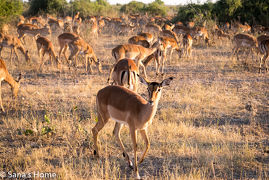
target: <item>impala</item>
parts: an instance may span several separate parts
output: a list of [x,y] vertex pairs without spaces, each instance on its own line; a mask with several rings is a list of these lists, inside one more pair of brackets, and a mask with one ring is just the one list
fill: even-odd
[[112,84],[119,85],[121,86],[128,85],[131,90],[137,91],[137,85],[138,83],[137,74],[139,74],[138,68],[137,67],[135,63],[132,59],[123,59],[119,61],[113,66],[113,67],[110,72],[110,77],[109,75],[108,82],[112,76]]
[[161,33],[162,36],[170,37],[175,39],[178,44],[179,42],[179,40],[176,34],[176,33],[171,30],[163,30]]
[[60,63],[59,62],[58,56],[56,56],[54,49],[54,47],[51,41],[48,39],[44,37],[39,36],[37,40],[36,41],[37,48],[40,59],[40,64],[39,69],[40,71],[42,67],[45,61],[44,62],[44,57],[45,53],[49,53],[47,54],[49,55],[51,64],[52,64],[52,57],[53,57],[59,68]]
[[71,53],[69,57],[70,60],[72,60],[75,55],[75,67],[77,64],[77,57],[79,53],[81,53],[85,55],[85,60],[86,72],[88,72],[88,65],[89,67],[89,72],[92,73],[92,68],[91,66],[93,62],[95,63],[98,68],[99,73],[103,72],[102,71],[102,66],[100,60],[98,59],[97,58],[91,46],[87,43],[81,38],[77,38],[77,39],[73,41],[68,44],[70,49]]
[[152,43],[154,38],[153,39],[153,35],[149,33],[145,33],[141,32],[137,34],[140,36],[142,36],[150,43]]
[[24,37],[26,34],[31,36],[36,37],[39,33],[39,35],[46,36],[51,34],[51,30],[50,30],[49,26],[46,26],[42,28],[39,28],[38,26],[30,24],[22,24],[17,27],[17,31],[19,35],[19,39],[24,38]]
[[161,59],[163,51],[159,50],[161,49],[159,47],[154,53],[149,56],[143,61],[143,65],[144,65],[146,69],[148,65],[151,61],[155,61],[156,69],[156,75],[158,76],[160,71]]
[[148,23],[145,27],[145,31],[146,31],[150,33],[152,33],[156,35],[160,35],[159,34],[162,30],[160,26],[156,24],[152,23]]
[[184,52],[183,50],[184,54],[188,57],[191,57],[191,53],[193,40],[190,34],[185,34],[183,37],[183,44]]
[[216,36],[217,34],[218,39],[222,38],[222,37],[230,39],[230,38],[229,34],[226,33],[220,29],[217,29],[215,32]]
[[140,45],[146,48],[149,48],[150,47],[150,43],[142,36],[139,35],[131,37],[128,41],[129,44],[135,44]]
[[39,17],[30,17],[29,22],[33,24],[34,25],[40,26],[44,26],[44,22],[43,18]]
[[[251,49],[251,53],[253,48],[258,52],[258,43],[257,39],[253,36],[248,34],[244,34],[238,33],[240,34],[236,34],[233,39],[235,45],[232,52],[232,56],[235,56],[233,55],[237,54],[237,58],[239,61],[239,56],[238,56],[239,54],[238,53],[240,48],[244,47],[249,48]],[[249,50],[249,52],[248,55],[250,52]]]
[[65,32],[58,36],[58,40],[60,48],[58,57],[59,59],[60,60],[61,60],[61,56],[62,50],[66,61],[68,62],[68,57],[67,59],[66,51],[68,47],[68,44],[73,41],[79,38],[79,36],[77,34],[69,32]]
[[19,82],[21,78],[21,73],[18,80],[16,82],[13,78],[9,73],[6,67],[6,65],[4,61],[5,60],[0,59],[0,106],[3,112],[5,112],[5,110],[2,103],[1,92],[1,83],[3,80],[7,82],[11,87],[13,93],[13,97],[16,98],[18,93],[19,87],[20,86]]
[[[97,144],[99,131],[104,127],[107,122],[111,119],[117,122],[113,132],[123,152],[123,155],[131,168],[133,166],[131,161],[124,147],[120,138],[120,132],[122,128],[123,124],[128,125],[133,145],[134,155],[134,171],[136,179],[140,179],[138,168],[138,164],[142,163],[150,145],[147,133],[147,127],[151,124],[157,110],[158,103],[160,99],[163,87],[168,86],[173,79],[173,77],[168,78],[164,80],[160,83],[156,82],[149,82],[144,79],[140,76],[140,81],[148,86],[149,100],[146,100],[135,92],[121,86],[108,86],[100,90],[99,91],[96,98],[96,104],[97,108],[98,120],[97,124],[92,129],[93,136],[94,142],[94,154],[99,158],[99,149]],[[137,131],[139,131],[146,145],[146,147],[143,153],[138,162],[137,161]]]
[[112,50],[112,55],[115,59],[117,61],[121,59],[128,58],[135,60],[138,68],[139,70],[140,65],[142,66],[145,77],[147,79],[146,70],[142,62],[146,57],[154,53],[160,45],[159,41],[156,41],[152,47],[153,48],[146,48],[140,45],[130,44],[120,45],[116,47]]
[[209,39],[207,29],[204,27],[197,27],[196,31],[196,35],[197,35],[201,37],[202,37],[206,44],[207,45],[209,45]]
[[264,54],[263,57],[260,58],[260,64],[259,71],[261,74],[262,68],[262,66],[264,66],[266,73],[268,70],[268,69],[266,61],[268,57],[269,53],[269,38],[265,39],[263,39],[259,44],[259,49],[262,54]]
[[178,53],[179,59],[181,56],[181,51],[178,43],[174,38],[168,37],[161,37],[160,40],[163,46],[163,52],[164,50],[163,57],[164,55],[166,60],[166,55],[168,51],[169,48],[170,50],[170,55],[169,53],[170,61],[171,61],[173,50],[176,50]]
[[18,60],[18,56],[17,49],[19,49],[20,50],[22,54],[24,54],[26,61],[30,61],[31,58],[29,54],[29,51],[25,49],[23,45],[19,39],[17,37],[9,35],[4,35],[0,33],[0,35],[2,38],[0,40],[0,56],[1,58],[1,54],[3,47],[11,48],[10,59],[9,59],[10,61],[13,55],[13,50],[16,56],[17,61]]

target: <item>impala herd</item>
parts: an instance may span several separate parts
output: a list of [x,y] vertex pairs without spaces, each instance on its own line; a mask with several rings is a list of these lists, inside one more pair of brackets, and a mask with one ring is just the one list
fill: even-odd
[[[38,53],[40,60],[39,70],[41,70],[45,62],[43,56],[47,53],[49,56],[51,64],[56,63],[60,70],[64,63],[61,59],[62,52],[69,67],[72,63],[75,69],[78,64],[77,59],[80,54],[84,55],[86,72],[93,73],[92,66],[94,62],[100,74],[102,71],[102,66],[101,62],[97,57],[92,47],[82,37],[80,33],[83,25],[89,26],[91,35],[96,38],[102,33],[106,33],[118,35],[136,33],[137,35],[131,36],[126,44],[120,44],[112,49],[112,55],[115,59],[115,63],[112,67],[109,74],[108,83],[111,79],[112,84],[102,89],[97,93],[96,102],[98,121],[92,130],[94,142],[94,154],[98,157],[99,151],[97,140],[98,133],[111,118],[116,122],[113,133],[116,137],[125,158],[130,166],[134,168],[136,178],[140,179],[138,168],[138,163],[142,162],[150,146],[147,134],[147,128],[151,123],[156,112],[163,87],[168,86],[174,78],[172,77],[165,79],[161,82],[148,82],[147,77],[146,68],[151,61],[155,61],[156,65],[156,74],[164,75],[167,58],[171,61],[173,52],[176,51],[180,59],[184,56],[188,58],[192,57],[192,47],[193,41],[201,38],[205,43],[207,47],[213,43],[213,37],[231,39],[234,45],[231,58],[236,55],[239,60],[240,49],[249,48],[249,53],[254,50],[258,55],[261,54],[259,69],[260,73],[264,68],[267,72],[267,65],[266,60],[269,54],[269,36],[265,33],[257,38],[250,34],[251,27],[246,24],[235,23],[232,27],[229,23],[224,24],[221,29],[216,24],[212,31],[208,31],[206,27],[202,26],[196,26],[194,22],[188,22],[185,27],[181,21],[174,24],[168,23],[168,19],[158,17],[154,18],[146,18],[142,16],[133,16],[117,18],[101,17],[90,17],[83,21],[78,12],[73,18],[69,16],[62,19],[53,17],[48,15],[47,18],[37,17],[32,17],[27,20],[21,15],[17,28],[18,35],[8,35],[7,25],[4,25],[0,36],[0,57],[3,48],[7,47],[11,49],[9,61],[12,61],[13,51],[18,62],[18,56],[17,49],[19,49],[27,61],[31,62],[31,57],[29,52],[26,48],[25,36],[32,36],[36,44]],[[2,102],[1,95],[1,81],[5,81],[9,83],[12,89],[14,97],[18,94],[20,75],[17,81],[10,75],[3,59],[0,59],[0,105],[3,112],[5,112]],[[133,145],[134,155],[134,166],[124,147],[120,138],[120,132],[123,124],[128,124]],[[145,143],[146,148],[137,164],[137,133],[139,130]],[[148,90],[148,100],[146,100],[136,92],[139,81],[146,85]],[[49,38],[53,33],[62,32],[57,37],[60,49],[57,55],[55,51],[55,47]],[[143,69],[144,78],[140,76],[139,69],[141,65]],[[70,54],[67,58],[67,51],[69,48]],[[213,36],[209,39],[209,33]],[[162,28],[159,24],[163,24]]]

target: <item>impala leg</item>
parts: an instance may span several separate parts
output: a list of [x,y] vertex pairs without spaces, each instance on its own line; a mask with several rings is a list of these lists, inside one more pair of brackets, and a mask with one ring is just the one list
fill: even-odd
[[156,50],[158,51],[156,56],[155,57],[156,61],[155,59],[156,71],[156,75],[158,75],[160,71],[160,60],[162,57],[163,51],[160,51]]
[[[89,68],[89,72],[91,75],[93,71],[92,68],[93,59],[89,57],[87,57],[87,60]],[[86,72],[87,72],[87,71],[86,70]]]
[[137,131],[135,129],[131,128],[130,127],[130,131],[132,142],[133,142],[134,158],[134,171],[136,178],[137,179],[141,179],[139,175],[137,161]]
[[2,102],[1,91],[1,80],[0,83],[0,106],[3,112],[5,112]]
[[140,133],[146,145],[146,147],[143,153],[143,154],[140,159],[138,163],[140,163],[138,164],[142,163],[147,152],[150,147],[149,139],[148,138],[147,131],[148,130],[144,129],[140,131]]
[[[17,62],[18,60],[18,53],[16,48],[14,48],[14,52],[16,57]],[[12,55],[10,56],[13,56],[13,52]]]
[[116,138],[120,146],[122,151],[123,151],[123,157],[125,158],[128,163],[129,167],[133,168],[131,167],[133,167],[132,163],[129,158],[129,156],[126,151],[120,137],[120,132],[123,126],[123,124],[121,124],[117,122],[116,122],[113,132],[113,134]]
[[260,74],[262,70],[262,66],[264,66],[266,71],[267,71],[267,67],[266,60],[269,54],[267,53],[261,58],[260,59],[260,65],[259,72]]
[[170,64],[172,61],[172,57],[173,49],[170,50],[169,59]]
[[0,46],[0,57],[2,57],[2,52],[3,46]]
[[40,61],[41,60],[39,68],[39,72],[40,71],[44,63],[44,60],[45,50],[42,50],[41,52],[40,59],[41,57]]
[[161,74],[164,75],[164,64],[167,59],[166,53],[163,54],[163,55],[161,69]]
[[94,144],[94,156],[95,154],[98,158],[99,157],[99,153],[98,140],[98,135],[99,131],[103,128],[107,121],[105,121],[102,117],[98,111],[98,121],[96,125],[92,129]]
[[[145,77],[147,79],[146,69],[142,61],[141,61],[138,63],[142,66]],[[139,70],[139,67],[138,68]]]
[[63,49],[63,53],[66,61],[69,65],[69,62],[67,58],[66,51],[68,47],[67,44],[66,44]]

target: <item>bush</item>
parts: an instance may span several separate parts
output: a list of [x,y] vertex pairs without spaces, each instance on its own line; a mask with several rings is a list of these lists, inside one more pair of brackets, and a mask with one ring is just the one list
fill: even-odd
[[120,8],[120,12],[122,12],[126,14],[138,14],[143,13],[145,8],[145,4],[141,2],[132,1],[129,3],[124,5]]
[[67,1],[65,0],[31,0],[30,2],[30,6],[29,10],[27,14],[34,16],[40,14],[53,14],[62,15],[65,13],[67,5]]
[[11,21],[15,17],[22,14],[23,8],[23,2],[20,0],[1,0],[0,3],[0,26],[1,26],[5,23],[7,23]]
[[146,11],[149,15],[156,16],[166,16],[167,14],[167,8],[164,4],[163,1],[159,0],[157,0],[149,4],[145,7],[145,13]]
[[113,11],[111,6],[107,1],[103,0],[97,0],[93,2],[92,2],[89,0],[76,0],[70,3],[71,7],[70,11],[73,11],[68,14],[72,14],[75,12],[80,12],[80,16],[84,17],[84,18],[88,16],[95,15],[105,15],[109,14],[109,12]]

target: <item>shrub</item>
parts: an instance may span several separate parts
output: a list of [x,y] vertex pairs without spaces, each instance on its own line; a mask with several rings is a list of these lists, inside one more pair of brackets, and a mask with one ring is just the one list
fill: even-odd
[[0,28],[4,23],[8,23],[9,22],[15,17],[22,14],[23,8],[23,2],[20,0],[1,0],[0,3]]

